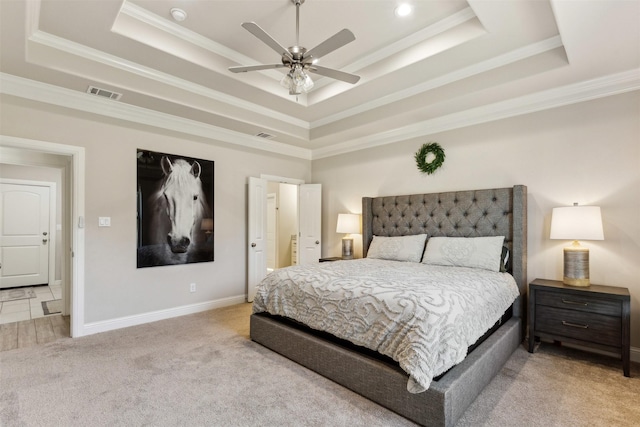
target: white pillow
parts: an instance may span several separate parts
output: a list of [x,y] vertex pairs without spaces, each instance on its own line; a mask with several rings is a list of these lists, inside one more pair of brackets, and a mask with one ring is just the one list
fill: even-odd
[[502,249],[504,240],[504,236],[493,236],[489,237],[473,237],[469,238],[459,237],[430,237],[421,263],[427,264],[476,268],[499,272],[500,268]]
[[372,258],[401,261],[420,262],[424,249],[427,234],[418,234],[420,235],[399,236],[387,237],[374,235],[367,254],[367,258]]

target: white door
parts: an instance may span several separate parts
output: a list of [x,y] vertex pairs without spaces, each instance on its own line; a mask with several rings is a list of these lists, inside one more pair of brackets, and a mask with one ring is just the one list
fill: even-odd
[[50,188],[46,186],[25,185],[0,183],[0,288],[45,284],[49,284],[49,269],[50,225]]
[[321,184],[304,184],[299,186],[299,230],[298,253],[298,261],[300,265],[315,263],[321,258]]
[[267,270],[275,270],[278,266],[276,262],[277,256],[277,198],[276,193],[269,193],[267,196]]
[[[252,302],[255,296],[257,286],[267,273],[267,179],[249,177],[248,200],[248,230],[247,301]],[[300,184],[298,192],[298,264],[318,263],[321,253],[321,184]]]
[[248,192],[248,237],[247,294],[247,301],[252,302],[256,293],[256,287],[266,275],[267,269],[267,180],[253,177],[249,177]]

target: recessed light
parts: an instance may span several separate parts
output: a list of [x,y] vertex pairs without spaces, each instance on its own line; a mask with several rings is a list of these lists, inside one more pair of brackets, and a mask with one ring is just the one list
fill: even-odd
[[173,8],[169,11],[171,15],[175,21],[180,22],[185,20],[187,16],[187,13],[183,10],[179,8]]
[[402,3],[396,7],[394,11],[396,16],[400,17],[404,17],[410,15],[412,12],[413,8],[410,4],[406,3]]

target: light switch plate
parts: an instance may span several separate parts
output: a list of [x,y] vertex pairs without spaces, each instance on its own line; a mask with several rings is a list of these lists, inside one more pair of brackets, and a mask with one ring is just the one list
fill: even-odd
[[110,217],[99,217],[99,227],[109,227],[111,226]]

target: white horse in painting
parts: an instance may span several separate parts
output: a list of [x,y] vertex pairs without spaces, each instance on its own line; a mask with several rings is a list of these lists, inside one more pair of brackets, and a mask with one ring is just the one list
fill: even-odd
[[195,241],[194,234],[200,227],[201,221],[207,209],[206,200],[202,187],[202,183],[200,179],[201,167],[196,160],[191,164],[183,159],[177,159],[172,162],[166,155],[161,158],[161,166],[164,176],[158,191],[154,195],[156,206],[165,219],[156,224],[158,232],[166,236],[166,241],[172,253],[177,254],[186,253]]

